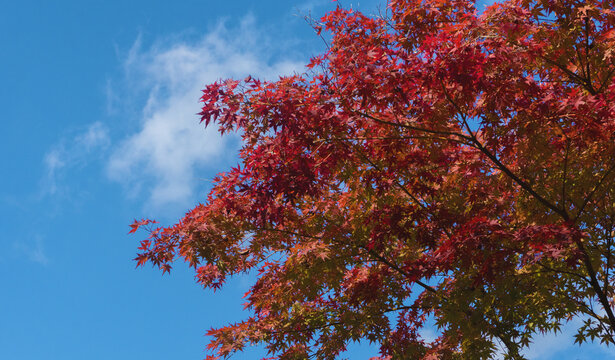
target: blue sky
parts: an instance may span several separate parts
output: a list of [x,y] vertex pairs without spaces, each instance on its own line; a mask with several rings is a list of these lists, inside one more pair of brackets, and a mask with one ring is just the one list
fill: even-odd
[[[334,6],[329,0],[265,1],[237,1],[182,0],[173,3],[160,1],[59,1],[53,2],[24,0],[5,4],[0,15],[0,80],[0,115],[4,135],[1,144],[3,175],[0,179],[0,224],[4,230],[0,240],[0,315],[0,359],[202,359],[207,341],[203,334],[209,329],[242,318],[241,295],[247,290],[251,279],[238,278],[213,296],[195,284],[192,273],[179,265],[168,277],[149,267],[135,271],[133,259],[141,236],[127,236],[128,226],[134,218],[152,217],[169,224],[206,195],[212,176],[235,163],[238,140],[232,137],[220,138],[215,130],[204,130],[198,123],[199,89],[218,78],[253,76],[272,79],[301,69],[310,56],[322,51],[323,45],[298,14],[310,11],[317,17]],[[569,359],[614,355],[596,346],[569,347],[571,333],[558,337],[540,339],[531,357]],[[376,8],[378,0],[344,3],[370,11]],[[368,347],[354,348],[351,358],[362,359],[372,354]],[[261,352],[238,355],[234,359],[253,359]]]

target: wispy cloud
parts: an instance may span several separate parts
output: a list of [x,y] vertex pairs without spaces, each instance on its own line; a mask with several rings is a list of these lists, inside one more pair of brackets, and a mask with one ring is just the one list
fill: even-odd
[[17,253],[25,256],[28,260],[41,265],[46,265],[50,262],[45,252],[42,239],[40,236],[36,236],[30,241],[26,241],[18,242],[14,243],[14,248]]
[[43,185],[45,193],[54,194],[57,192],[57,174],[60,169],[64,168],[65,164],[63,157],[61,153],[61,149],[55,148],[45,154],[44,161],[45,166],[47,175]]
[[235,28],[230,28],[223,22],[196,41],[176,39],[162,41],[144,50],[140,36],[136,41],[124,60],[125,82],[136,88],[146,87],[147,99],[142,106],[139,130],[122,140],[115,148],[108,162],[107,173],[110,179],[122,183],[130,195],[144,191],[148,199],[148,205],[158,208],[174,205],[184,205],[194,198],[194,191],[199,186],[196,173],[214,165],[219,165],[222,159],[231,159],[237,147],[237,139],[230,136],[220,137],[215,127],[204,129],[198,121],[200,90],[207,84],[222,78],[242,78],[248,75],[271,79],[280,75],[302,70],[302,63],[271,54],[279,54],[282,49],[276,48],[276,42],[257,27],[252,18],[246,17]]
[[99,121],[91,124],[83,131],[67,139],[62,139],[49,150],[44,156],[43,161],[46,171],[46,175],[43,181],[43,194],[55,195],[61,188],[61,182],[65,172],[71,168],[82,166],[91,160],[93,155],[100,156],[100,153],[109,146],[110,140],[107,127]]
[[315,10],[325,6],[331,6],[331,0],[309,0],[302,3],[297,6],[297,10],[301,12],[302,13],[309,13]]
[[80,150],[84,151],[88,153],[95,149],[104,148],[109,145],[109,141],[110,142],[107,128],[103,124],[99,122],[95,122],[88,127],[86,131],[75,136],[74,141],[75,148],[71,150]]

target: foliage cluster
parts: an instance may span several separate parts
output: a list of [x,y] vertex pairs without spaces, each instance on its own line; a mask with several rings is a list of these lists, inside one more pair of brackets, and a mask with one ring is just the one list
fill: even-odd
[[[257,270],[258,278],[244,298],[252,315],[244,321],[209,331],[211,358],[225,357],[251,344],[264,344],[275,359],[336,358],[352,340],[366,339],[380,345],[380,359],[487,359],[500,347],[509,359],[523,359],[521,352],[537,333],[557,331],[562,324],[576,317],[587,319],[575,339],[613,343],[615,324],[613,305],[615,210],[615,16],[611,0],[510,0],[495,4],[479,14],[471,0],[389,0],[386,13],[374,17],[339,7],[313,25],[332,36],[327,52],[312,59],[307,72],[267,83],[253,78],[220,81],[207,86],[203,92],[202,122],[211,127],[215,122],[222,133],[237,131],[243,139],[239,165],[218,176],[205,202],[191,210],[174,226],[157,228],[148,220],[134,222],[133,231],[146,224],[151,236],[142,242],[137,261],[141,265],[149,261],[167,272],[176,258],[184,258],[196,271],[197,280],[206,288],[219,289],[230,276]],[[423,330],[431,318],[438,327],[437,339],[425,338]]]

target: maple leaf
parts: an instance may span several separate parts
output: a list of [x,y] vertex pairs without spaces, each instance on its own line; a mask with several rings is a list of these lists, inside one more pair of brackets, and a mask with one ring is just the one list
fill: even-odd
[[144,219],[138,220],[135,219],[133,223],[130,225],[131,231],[130,229],[129,234],[134,233],[141,227],[151,224],[153,224],[157,223],[157,221],[148,219]]

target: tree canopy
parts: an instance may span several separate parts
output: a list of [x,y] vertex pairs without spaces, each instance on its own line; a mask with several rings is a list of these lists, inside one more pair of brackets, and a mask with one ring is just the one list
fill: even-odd
[[[207,288],[218,289],[233,275],[254,271],[258,276],[245,297],[249,316],[243,321],[209,331],[211,359],[222,358],[252,344],[264,344],[274,359],[334,359],[353,341],[363,339],[380,345],[380,359],[487,359],[502,351],[508,359],[519,359],[536,334],[557,331],[561,325],[575,318],[584,320],[575,340],[612,343],[615,330],[614,300],[615,174],[615,17],[612,0],[510,0],[495,4],[479,13],[471,0],[390,0],[383,14],[370,16],[340,6],[313,23],[318,35],[327,34],[328,50],[312,59],[306,72],[268,82],[252,78],[219,81],[203,89],[201,121],[224,132],[237,132],[243,139],[239,165],[217,176],[209,196],[173,226],[158,227],[149,220],[135,221],[130,232],[145,226],[151,237],[141,242],[138,265],[149,262],[168,272],[174,260],[183,258],[195,269],[197,281]],[[425,336],[425,327],[436,327],[436,339]]]

